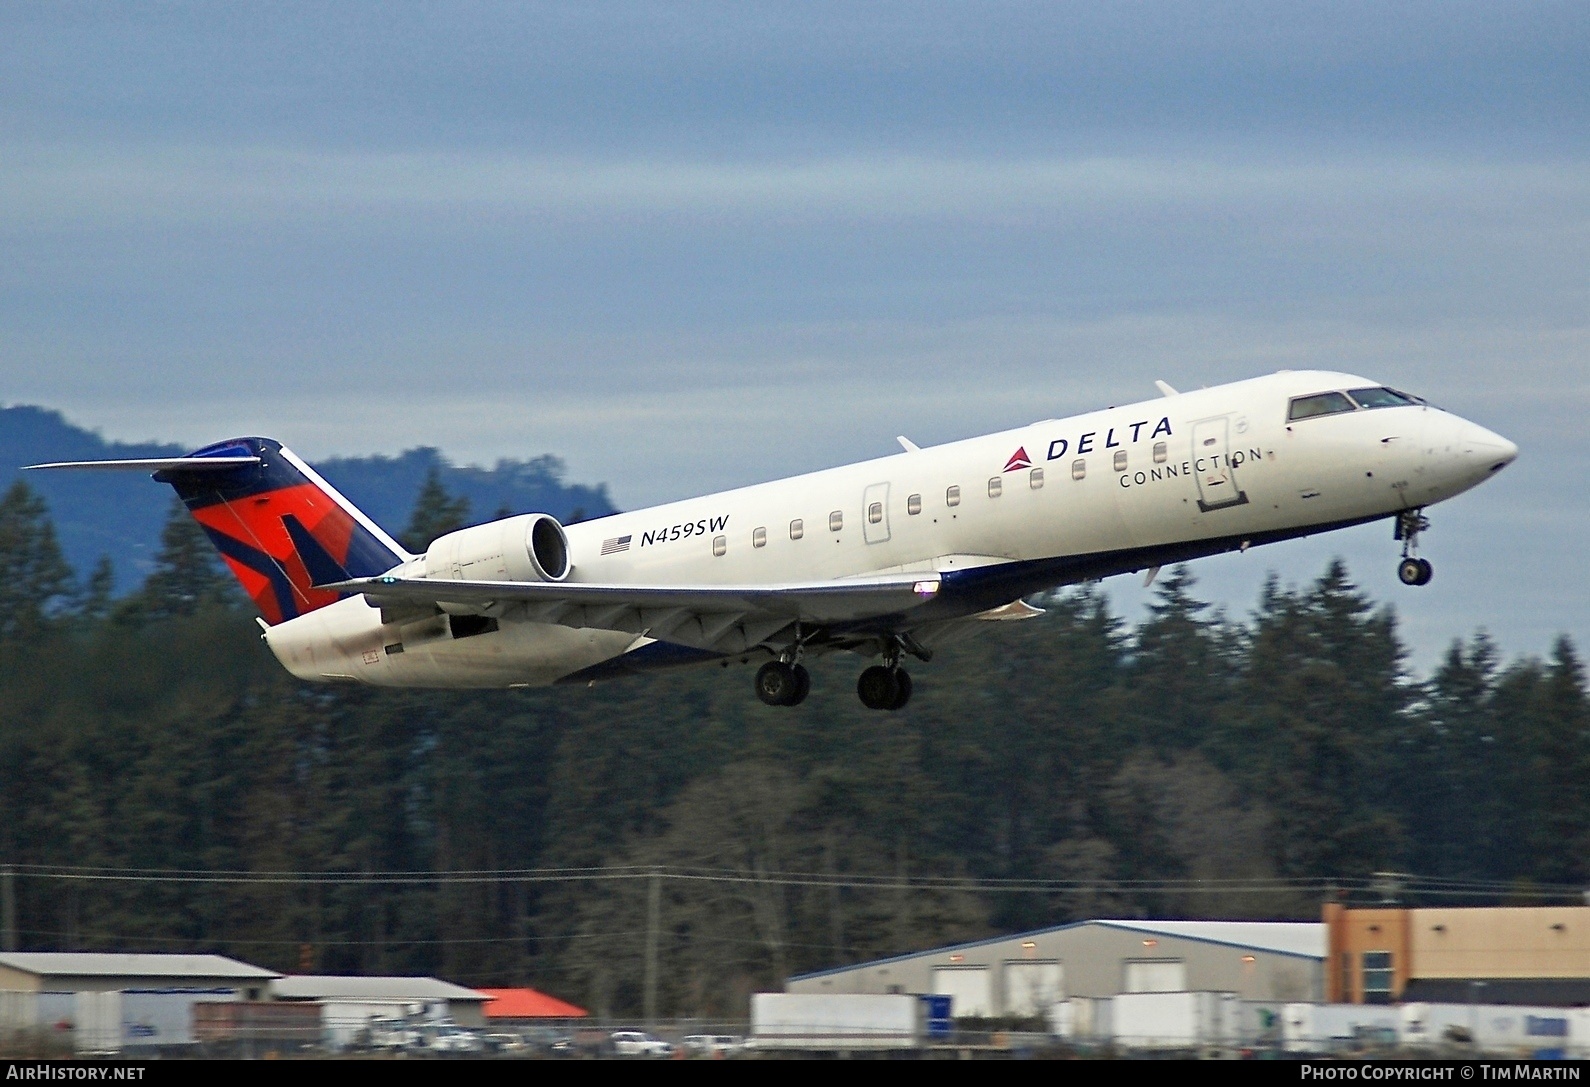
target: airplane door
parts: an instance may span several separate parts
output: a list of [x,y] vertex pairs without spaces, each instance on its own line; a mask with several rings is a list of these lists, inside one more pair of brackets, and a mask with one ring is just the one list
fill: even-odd
[[1203,512],[1247,503],[1248,499],[1237,480],[1230,456],[1230,416],[1222,416],[1195,422],[1192,431],[1192,451],[1199,498],[1199,507]]
[[865,542],[869,544],[883,543],[890,540],[888,493],[890,485],[886,483],[876,483],[865,488],[863,503],[863,525]]

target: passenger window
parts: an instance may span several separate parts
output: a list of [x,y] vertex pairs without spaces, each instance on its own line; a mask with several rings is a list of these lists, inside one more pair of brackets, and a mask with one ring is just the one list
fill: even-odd
[[922,506],[921,494],[911,494],[907,500],[907,514],[912,516],[920,514]]
[[1036,490],[1042,488],[1044,481],[1044,469],[1040,467],[1034,467],[1029,474],[1029,485],[1031,489]]
[[1367,409],[1374,408],[1412,405],[1414,401],[1405,395],[1385,387],[1350,389],[1347,394],[1360,406]]
[[954,507],[959,505],[961,500],[961,488],[957,485],[949,486],[946,492],[946,505],[950,507]]
[[1127,451],[1123,449],[1116,452],[1113,458],[1113,467],[1115,471],[1122,472],[1127,469],[1128,459]]
[[1330,392],[1295,398],[1290,402],[1288,420],[1295,421],[1308,418],[1353,411],[1356,405],[1345,394],[1338,392]]
[[1167,443],[1163,442],[1157,442],[1153,444],[1152,451],[1153,461],[1156,465],[1165,463],[1168,457],[1168,452]]
[[765,527],[759,527],[753,530],[752,539],[752,544],[754,548],[760,548],[765,546],[767,542],[767,532]]
[[803,536],[804,532],[802,519],[795,519],[790,522],[790,536],[791,540],[800,540]]
[[842,511],[836,511],[831,512],[829,519],[829,527],[831,532],[838,532],[842,530],[843,524],[843,516]]
[[987,493],[990,498],[999,498],[1002,492],[1002,479],[998,476],[989,478],[987,486]]
[[1073,480],[1079,481],[1085,478],[1086,472],[1086,462],[1084,458],[1079,458],[1073,461],[1071,468],[1071,473]]
[[874,524],[878,524],[882,522],[883,518],[883,506],[881,502],[874,502],[869,505],[867,512],[867,518],[869,523]]
[[721,535],[713,537],[712,550],[715,557],[722,557],[726,552],[726,536]]

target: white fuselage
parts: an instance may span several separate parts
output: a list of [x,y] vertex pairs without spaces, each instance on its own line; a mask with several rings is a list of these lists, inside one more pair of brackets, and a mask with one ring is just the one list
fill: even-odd
[[[749,585],[842,578],[892,571],[960,571],[1006,565],[1018,590],[1002,601],[968,598],[967,615],[1045,587],[1209,553],[1390,515],[1442,501],[1477,485],[1517,455],[1511,442],[1473,423],[1425,404],[1387,407],[1288,421],[1288,404],[1296,396],[1376,385],[1350,374],[1311,371],[1283,373],[1061,419],[567,526],[571,583]],[[273,627],[266,639],[287,668],[306,679],[347,678],[382,685],[467,686],[543,686],[624,654],[638,642],[635,633],[508,620],[486,635],[454,640],[443,620],[382,624],[380,610],[356,596]],[[401,654],[382,652],[400,641]]]

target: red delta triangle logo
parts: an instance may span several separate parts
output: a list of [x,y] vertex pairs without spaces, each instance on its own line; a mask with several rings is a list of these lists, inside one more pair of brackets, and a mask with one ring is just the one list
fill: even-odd
[[1013,470],[1031,468],[1031,462],[1024,447],[1018,447],[1016,452],[1011,456],[1005,465],[1003,472],[1009,472]]

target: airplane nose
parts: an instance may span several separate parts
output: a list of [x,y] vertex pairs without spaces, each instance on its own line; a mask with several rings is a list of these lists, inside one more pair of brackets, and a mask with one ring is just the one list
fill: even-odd
[[1457,432],[1455,436],[1454,449],[1477,467],[1483,467],[1489,473],[1500,471],[1516,459],[1518,452],[1517,444],[1496,433],[1466,420],[1458,420]]

